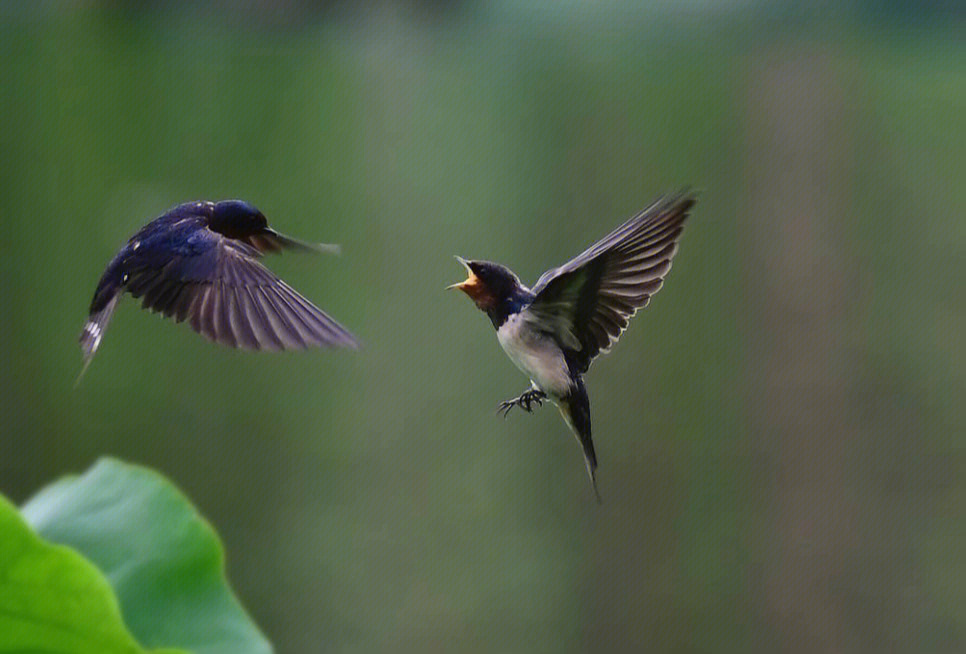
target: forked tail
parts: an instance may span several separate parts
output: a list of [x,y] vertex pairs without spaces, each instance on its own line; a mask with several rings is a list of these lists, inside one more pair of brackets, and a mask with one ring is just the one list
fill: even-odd
[[100,309],[92,311],[80,335],[79,340],[83,355],[83,367],[75,383],[75,387],[79,384],[101,342],[102,337],[106,329],[121,295],[120,291],[116,292]]
[[597,486],[596,478],[597,460],[592,438],[589,400],[582,379],[578,379],[578,384],[570,394],[560,400],[558,406],[566,422],[573,432],[582,449],[588,474],[598,503],[602,502]]

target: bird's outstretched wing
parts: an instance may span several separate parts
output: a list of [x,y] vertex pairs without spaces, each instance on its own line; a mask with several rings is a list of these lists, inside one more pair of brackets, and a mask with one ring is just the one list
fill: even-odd
[[160,312],[178,322],[187,320],[193,329],[211,340],[232,347],[256,350],[280,350],[321,346],[356,347],[357,343],[352,334],[257,261],[260,249],[203,228],[191,237],[190,244],[174,257],[151,265],[147,262],[130,273],[126,288],[135,298],[142,298],[143,307]]
[[650,299],[661,287],[677,249],[684,222],[696,199],[691,193],[684,193],[660,199],[569,262],[542,275],[533,288],[534,299],[525,314],[535,325],[554,334],[567,351],[580,372],[585,372],[594,358],[601,352],[606,352],[619,337],[636,311],[646,306]]

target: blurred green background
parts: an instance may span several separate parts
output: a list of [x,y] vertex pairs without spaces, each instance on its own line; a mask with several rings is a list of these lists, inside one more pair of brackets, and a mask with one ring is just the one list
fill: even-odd
[[[966,339],[966,19],[955,3],[821,3],[808,10],[770,3],[603,4],[498,2],[327,4],[249,2],[206,8],[158,2],[5,3],[0,10],[0,291],[2,295],[0,490],[18,503],[58,474],[81,471],[102,453],[155,467],[179,483],[223,536],[234,588],[279,652],[958,652],[966,650]],[[81,362],[76,341],[96,280],[117,247],[144,222],[183,200],[232,198],[251,200],[282,232],[344,244],[342,258],[274,257],[266,263],[359,335],[363,350],[266,355],[232,352],[124,302],[81,387],[71,389]],[[531,283],[663,193],[687,185],[702,193],[665,288],[588,376],[604,504],[596,506],[578,449],[553,408],[498,419],[497,403],[524,390],[528,382],[504,356],[484,315],[444,286],[463,278],[453,254],[504,262]]]

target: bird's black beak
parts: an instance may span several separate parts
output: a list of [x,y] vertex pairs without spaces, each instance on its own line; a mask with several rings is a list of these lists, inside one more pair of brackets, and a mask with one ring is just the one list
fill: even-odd
[[474,272],[467,261],[457,255],[455,258],[464,266],[468,274],[467,279],[462,282],[450,285],[445,289],[459,289],[473,298],[475,292],[479,290],[481,286],[481,281]]

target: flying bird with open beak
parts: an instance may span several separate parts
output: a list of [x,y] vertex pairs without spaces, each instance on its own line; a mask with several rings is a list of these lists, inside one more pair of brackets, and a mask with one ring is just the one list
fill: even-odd
[[180,322],[187,320],[192,329],[211,340],[227,346],[251,350],[285,350],[316,346],[357,347],[357,342],[353,335],[261,264],[262,254],[287,250],[307,252],[338,252],[338,246],[302,242],[271,230],[264,215],[252,205],[238,200],[216,202],[190,202],[174,207],[136,232],[113,258],[98,283],[80,339],[84,360],[81,376],[96,352],[119,299],[125,292],[142,299],[142,306]]
[[500,404],[504,418],[515,405],[528,412],[547,399],[556,404],[583,451],[587,471],[599,502],[596,479],[597,459],[592,438],[589,400],[583,378],[593,360],[615,343],[637,310],[644,307],[662,286],[678,248],[683,225],[696,199],[690,192],[661,198],[566,264],[545,272],[529,290],[511,270],[497,263],[457,258],[468,272],[467,280],[447,287],[462,290],[491,319],[500,344],[514,364],[529,377],[532,386],[518,397]]

